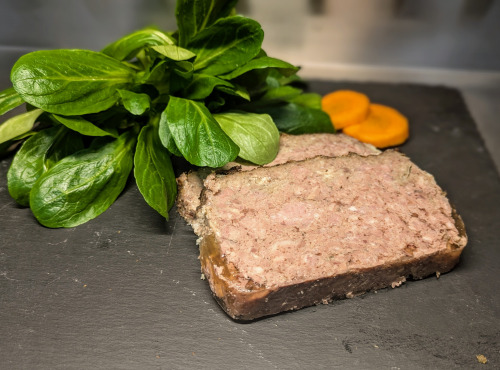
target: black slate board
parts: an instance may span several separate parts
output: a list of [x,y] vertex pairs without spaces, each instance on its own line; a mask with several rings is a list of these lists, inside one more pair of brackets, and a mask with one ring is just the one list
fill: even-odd
[[0,161],[0,366],[4,369],[139,369],[215,368],[220,369],[292,369],[317,368],[340,369],[403,369],[484,368],[475,357],[480,353],[490,361],[486,368],[500,368],[499,322],[500,192],[499,177],[460,94],[455,89],[414,85],[364,84],[312,81],[308,85],[313,92],[324,93],[340,88],[351,88],[367,93],[374,102],[392,105],[410,118],[412,139],[400,148],[421,167],[434,175],[464,219],[470,239],[459,264],[451,273],[415,282],[411,281],[396,289],[387,289],[355,298],[278,315],[247,324],[237,323],[227,317],[212,298],[206,281],[201,280],[195,235],[173,209],[168,224],[145,204],[133,183],[111,208],[97,219],[76,228],[51,230],[38,225],[28,209],[17,207],[6,191],[6,173],[11,159]]

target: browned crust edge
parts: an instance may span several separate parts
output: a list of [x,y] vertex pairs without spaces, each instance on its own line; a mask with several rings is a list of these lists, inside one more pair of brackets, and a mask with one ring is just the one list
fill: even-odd
[[[248,289],[240,290],[231,285],[231,280],[238,279],[238,271],[233,267],[228,265],[224,257],[221,257],[219,248],[213,235],[207,235],[200,242],[200,259],[203,273],[208,279],[214,297],[227,314],[235,320],[250,320],[287,311],[314,305],[335,299],[349,298],[372,290],[398,286],[408,278],[421,279],[433,274],[441,274],[450,271],[458,262],[465,245],[448,244],[446,248],[421,258],[408,257],[380,266],[353,271],[338,275],[275,288],[257,286],[250,281],[247,285]],[[464,223],[454,208],[452,214],[461,237],[467,238]]]
[[196,213],[188,211],[187,198],[183,195],[186,190],[187,184],[188,179],[187,178],[190,172],[181,174],[176,180],[177,186],[177,190],[176,207],[179,214],[185,219],[189,222],[193,220]]

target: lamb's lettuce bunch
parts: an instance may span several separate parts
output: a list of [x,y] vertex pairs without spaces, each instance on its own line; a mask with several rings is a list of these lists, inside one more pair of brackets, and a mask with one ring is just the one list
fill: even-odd
[[98,52],[86,50],[48,50],[32,52],[21,57],[13,66],[11,74],[12,87],[0,93],[0,115],[26,102],[27,112],[13,117],[0,125],[0,151],[22,141],[7,175],[9,192],[20,205],[29,206],[40,223],[49,227],[73,227],[96,217],[110,206],[122,191],[132,170],[139,189],[149,205],[166,218],[174,202],[177,190],[171,156],[181,156],[195,166],[219,167],[238,158],[260,165],[270,162],[275,158],[279,147],[279,131],[295,134],[334,131],[329,118],[321,109],[319,95],[305,93],[296,85],[298,68],[284,61],[267,56],[261,47],[264,34],[257,21],[233,14],[236,0],[178,0],[176,8],[177,32],[166,32],[152,28],[146,28],[125,36]]

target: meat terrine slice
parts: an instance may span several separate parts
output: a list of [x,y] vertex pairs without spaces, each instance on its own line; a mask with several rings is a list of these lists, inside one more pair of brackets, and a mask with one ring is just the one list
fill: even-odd
[[214,296],[230,317],[237,319],[247,320],[355,295],[372,290],[399,285],[409,278],[420,279],[432,274],[445,273],[454,267],[467,241],[463,223],[432,176],[420,169],[405,156],[395,151],[387,151],[379,155],[364,157],[354,154],[333,158],[321,157],[226,175],[214,173],[206,177],[199,217],[203,219],[203,227],[198,227],[202,271],[207,278]]
[[[320,155],[330,157],[341,156],[350,153],[356,153],[362,155],[375,155],[381,152],[370,144],[363,143],[349,136],[342,134],[313,134],[295,135],[281,134],[280,139],[280,149],[275,159],[270,163],[265,165],[265,167],[273,166],[291,161],[302,160]],[[207,168],[200,168],[199,170],[181,174],[177,179],[178,187],[177,210],[186,221],[191,224],[195,221],[197,208],[200,204],[200,195],[202,191],[204,179],[213,171]],[[242,171],[247,171],[256,168],[256,166],[234,162],[230,162],[221,169],[224,170],[230,170],[236,168]]]

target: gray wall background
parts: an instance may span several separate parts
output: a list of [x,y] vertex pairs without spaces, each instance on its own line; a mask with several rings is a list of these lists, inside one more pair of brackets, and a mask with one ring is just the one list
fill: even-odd
[[[356,64],[378,66],[398,66],[500,71],[500,0],[494,0],[246,0],[239,0],[238,11],[260,21],[266,33],[264,45],[269,54],[289,60],[297,64],[304,63]],[[22,54],[36,49],[55,48],[85,48],[98,50],[126,33],[145,26],[155,25],[163,29],[175,29],[175,0],[1,0],[0,5],[0,65],[3,82],[14,61]]]

